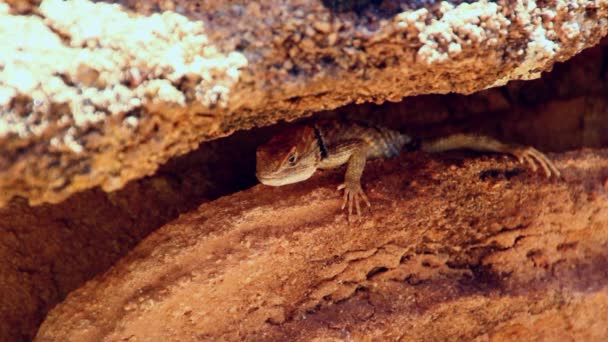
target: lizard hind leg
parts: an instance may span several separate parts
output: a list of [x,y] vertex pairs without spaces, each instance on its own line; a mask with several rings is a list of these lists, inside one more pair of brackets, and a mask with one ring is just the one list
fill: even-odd
[[560,172],[553,162],[543,153],[532,147],[526,147],[522,146],[505,144],[495,139],[485,136],[466,134],[456,134],[446,137],[422,143],[422,150],[430,153],[458,149],[469,149],[479,151],[486,151],[504,153],[509,154],[517,158],[519,162],[529,165],[535,173],[538,169],[538,164],[542,168],[545,174],[548,178],[552,176],[561,177]]
[[559,178],[562,176],[559,170],[551,160],[543,153],[539,151],[532,147],[515,147],[508,152],[517,158],[520,163],[529,165],[535,173],[537,169],[537,163],[542,168],[545,174],[548,178],[552,176]]

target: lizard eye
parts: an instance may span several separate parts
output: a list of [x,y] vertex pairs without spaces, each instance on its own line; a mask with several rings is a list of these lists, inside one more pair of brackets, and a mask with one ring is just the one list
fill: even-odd
[[296,163],[297,159],[297,158],[296,154],[291,154],[288,158],[288,162],[293,165]]

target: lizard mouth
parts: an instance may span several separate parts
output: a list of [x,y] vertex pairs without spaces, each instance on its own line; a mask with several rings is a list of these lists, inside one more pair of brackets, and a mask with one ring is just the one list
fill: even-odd
[[299,182],[307,179],[311,177],[314,172],[314,168],[311,172],[307,171],[295,173],[286,176],[286,175],[275,177],[263,176],[257,173],[256,176],[261,183],[265,185],[274,186],[280,186]]
[[268,178],[266,177],[262,177],[258,175],[257,177],[260,182],[265,185],[274,186],[280,186],[286,184],[288,184],[279,179]]
[[282,178],[278,178],[267,175],[260,175],[259,173],[255,173],[257,178],[262,184],[272,186],[280,186],[286,184],[290,183],[289,182]]

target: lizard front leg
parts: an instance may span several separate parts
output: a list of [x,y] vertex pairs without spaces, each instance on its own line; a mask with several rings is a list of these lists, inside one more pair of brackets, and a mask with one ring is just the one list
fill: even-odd
[[510,154],[517,158],[520,163],[527,163],[535,173],[538,169],[537,164],[542,168],[547,177],[555,176],[559,178],[561,175],[559,170],[554,164],[546,155],[532,147],[505,144],[495,139],[485,136],[481,136],[466,134],[455,134],[447,137],[423,143],[422,150],[429,152],[440,152],[448,150],[461,149],[469,149],[479,151],[486,151],[504,153]]
[[371,206],[367,197],[362,189],[360,181],[365,165],[367,152],[365,147],[358,147],[352,154],[348,160],[347,168],[345,176],[345,181],[338,188],[338,190],[344,190],[344,198],[342,206],[342,211],[348,203],[348,219],[350,222],[353,209],[353,202],[355,206],[358,217],[361,215],[360,202],[360,198],[366,203],[368,207]]

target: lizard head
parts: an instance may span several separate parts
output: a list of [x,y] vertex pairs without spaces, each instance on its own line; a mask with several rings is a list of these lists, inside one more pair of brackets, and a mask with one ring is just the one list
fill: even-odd
[[259,181],[263,184],[273,186],[279,186],[299,182],[307,179],[312,176],[316,169],[320,158],[320,150],[316,140],[314,128],[306,126],[300,126],[287,129],[272,138],[265,144],[258,147],[256,155],[256,175]]

